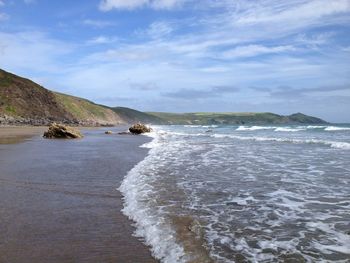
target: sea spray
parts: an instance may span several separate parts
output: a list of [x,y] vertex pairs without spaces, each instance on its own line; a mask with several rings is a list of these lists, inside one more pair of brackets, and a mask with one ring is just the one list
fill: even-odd
[[149,136],[154,137],[152,141],[141,146],[147,148],[151,149],[147,157],[133,168],[127,174],[118,190],[124,195],[124,207],[122,211],[128,217],[135,222],[136,230],[135,234],[136,236],[144,239],[145,243],[151,247],[152,255],[163,262],[167,263],[186,262],[184,250],[176,241],[176,234],[171,225],[166,222],[165,218],[157,212],[157,208],[151,205],[152,201],[150,194],[156,190],[149,183],[150,175],[145,173],[150,164],[149,161],[155,153],[157,155],[157,147],[159,147],[160,139],[156,132],[152,132]]
[[[188,262],[190,253],[185,245],[192,241],[180,239],[178,220],[170,220],[176,218],[197,218],[204,246],[210,257],[216,262],[275,262],[280,261],[303,262],[345,262],[350,257],[348,228],[350,203],[349,197],[350,173],[349,159],[350,139],[349,126],[339,126],[342,130],[333,131],[325,130],[328,126],[281,126],[264,129],[254,127],[252,130],[237,130],[238,126],[218,126],[208,133],[208,128],[203,126],[164,126],[151,135],[156,139],[142,146],[151,149],[148,156],[128,173],[120,189],[125,197],[124,213],[136,222],[136,235],[143,238],[146,244],[150,245],[154,256],[164,262]],[[189,227],[182,228],[185,234]]]

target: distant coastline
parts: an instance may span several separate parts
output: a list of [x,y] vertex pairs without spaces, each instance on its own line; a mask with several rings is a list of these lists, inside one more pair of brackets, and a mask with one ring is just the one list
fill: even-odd
[[273,124],[326,124],[327,122],[319,118],[306,115],[301,113],[297,113],[285,116],[267,112],[263,113],[257,112],[229,112],[225,113],[215,112],[181,113],[143,112],[124,107],[111,107],[100,105],[85,99],[51,91],[30,80],[5,71],[0,69],[0,126],[20,126],[24,125],[35,126],[46,126],[53,122],[61,123],[74,126],[114,126],[122,124],[127,124],[139,122],[161,125],[184,125],[188,124],[205,125],[221,124],[234,125],[254,124],[258,125]]

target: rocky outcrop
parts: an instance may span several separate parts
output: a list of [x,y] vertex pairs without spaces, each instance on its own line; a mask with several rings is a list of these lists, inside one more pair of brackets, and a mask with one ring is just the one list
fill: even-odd
[[45,132],[43,136],[44,138],[53,139],[57,138],[58,139],[71,139],[82,138],[83,136],[80,132],[80,131],[74,128],[70,127],[60,124],[52,123],[54,124],[51,124],[48,130],[48,131]]
[[105,131],[105,134],[109,135],[114,133],[113,132],[109,130],[110,131]]
[[8,115],[1,115],[0,113],[0,126],[21,126],[25,125],[36,126],[48,126],[52,123],[54,122],[75,126],[81,125],[82,126],[99,126],[97,125],[93,125],[93,123],[89,123],[85,124],[78,121],[66,119],[62,119],[58,120],[51,118],[43,118],[37,117],[39,118],[33,118],[15,117]]
[[151,132],[152,129],[151,128],[146,126],[146,125],[140,123],[136,123],[138,124],[135,124],[129,128],[130,133],[135,134],[140,134],[147,133]]

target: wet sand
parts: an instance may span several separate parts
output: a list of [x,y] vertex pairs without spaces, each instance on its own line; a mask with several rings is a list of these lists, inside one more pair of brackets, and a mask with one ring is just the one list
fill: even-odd
[[[84,130],[85,139],[79,140],[49,140],[41,138],[43,127],[34,127],[29,134],[20,128],[12,128],[12,135],[18,134],[12,138],[26,138],[21,143],[11,144],[0,144],[0,262],[37,262],[126,262],[149,263],[156,262],[151,256],[147,247],[139,240],[132,236],[134,229],[129,221],[121,212],[123,205],[120,192],[116,190],[126,173],[147,154],[147,150],[138,147],[149,140],[146,136],[135,136],[105,135],[103,129],[95,130]],[[0,137],[5,138],[7,128],[0,127]],[[118,128],[112,128],[115,132]]]
[[44,131],[47,130],[47,127],[40,126],[36,127],[26,126],[22,126],[24,127],[0,127],[0,144],[5,144],[18,143],[26,140],[29,139],[35,135],[43,134]]

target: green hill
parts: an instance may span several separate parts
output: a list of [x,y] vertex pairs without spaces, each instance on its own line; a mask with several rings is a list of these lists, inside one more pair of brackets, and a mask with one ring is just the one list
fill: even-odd
[[111,125],[140,122],[154,124],[197,124],[201,125],[216,124],[264,124],[303,123],[318,124],[327,122],[317,118],[298,113],[288,116],[284,116],[271,113],[187,113],[182,114],[155,112],[143,112],[124,107],[110,107],[99,105],[85,99],[51,91],[31,81],[0,69],[0,124],[19,125],[47,125],[52,122],[57,122],[75,125],[97,126],[104,125]]
[[119,115],[122,119],[127,120],[131,123],[138,122],[148,123],[159,124],[165,124],[169,123],[165,120],[157,116],[139,111],[130,108],[124,107],[113,107],[115,108],[110,108]]
[[79,120],[81,122],[89,123],[99,125],[113,125],[128,122],[124,119],[115,112],[109,108],[105,106],[96,104],[88,100],[80,98],[55,92],[56,100],[59,104],[63,106],[69,113],[73,115],[75,119]]
[[283,124],[287,123],[291,124],[304,123],[315,124],[326,123],[326,122],[318,118],[313,117],[298,113],[287,116],[280,115],[271,113],[229,113],[184,113],[180,114],[170,113],[152,112],[148,113],[161,119],[168,124],[183,124],[181,125],[190,124],[204,125],[221,124],[229,124],[233,125],[238,124],[255,124],[259,125],[268,124]]
[[57,122],[80,125],[114,125],[120,123],[126,122],[109,108],[94,104],[94,103],[84,99],[50,91],[32,81],[15,75],[0,69],[0,123],[11,124],[21,124],[44,125],[54,121]]

